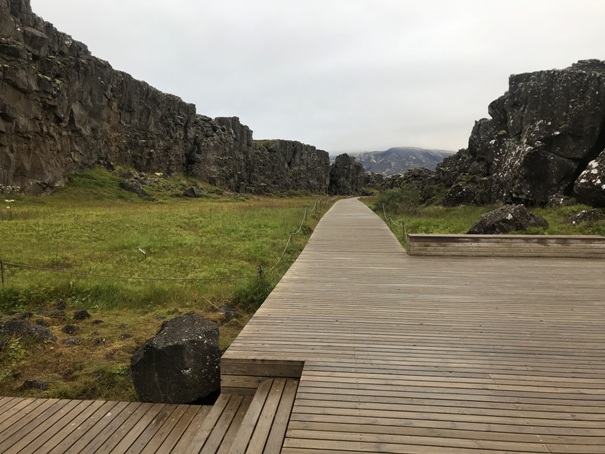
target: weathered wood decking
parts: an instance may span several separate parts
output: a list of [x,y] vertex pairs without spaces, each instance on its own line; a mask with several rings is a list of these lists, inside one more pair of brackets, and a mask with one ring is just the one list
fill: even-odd
[[292,373],[304,365],[282,453],[376,452],[405,453],[521,452],[526,453],[605,453],[605,263],[600,259],[408,257],[382,222],[357,200],[338,202],[320,223],[307,248],[223,357],[223,382],[230,388],[254,386],[259,377]]
[[579,236],[565,235],[495,235],[409,234],[408,239],[408,254],[414,255],[458,256],[482,257],[540,257],[563,258],[605,258],[605,237],[594,235]]
[[0,398],[0,452],[175,452],[228,452],[303,453],[544,453],[605,453],[605,261],[596,259],[424,257],[407,256],[383,222],[357,200],[338,201],[317,228],[307,248],[225,354],[222,361],[223,393],[214,408],[156,404]]

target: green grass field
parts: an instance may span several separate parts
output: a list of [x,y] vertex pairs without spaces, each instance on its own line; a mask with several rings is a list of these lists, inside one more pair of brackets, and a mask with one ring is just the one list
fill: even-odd
[[[128,375],[129,356],[147,339],[156,333],[163,320],[193,310],[220,324],[221,348],[226,348],[300,252],[328,203],[315,197],[234,197],[208,192],[207,197],[195,199],[177,198],[158,191],[154,202],[145,201],[118,188],[118,179],[105,170],[95,169],[75,178],[64,190],[47,197],[15,197],[15,202],[5,202],[0,214],[0,258],[3,264],[4,283],[0,291],[1,319],[24,315],[47,323],[58,339],[57,344],[34,344],[13,339],[4,347],[0,361],[0,395],[26,395],[52,397],[121,399],[136,399]],[[93,317],[78,323],[80,345],[69,347],[61,343],[71,337],[60,330],[72,320],[74,311],[87,309]],[[48,381],[51,385],[47,391],[18,389],[27,378]],[[52,312],[63,302],[66,306],[64,319]],[[224,309],[225,304],[233,307],[236,316],[226,318]],[[258,278],[257,268],[260,264],[265,270],[265,279]],[[283,254],[290,233],[298,231]],[[175,194],[180,191],[178,181],[174,184]]]

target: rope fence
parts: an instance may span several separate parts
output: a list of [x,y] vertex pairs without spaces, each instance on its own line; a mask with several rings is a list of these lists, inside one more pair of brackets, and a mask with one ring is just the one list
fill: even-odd
[[[385,206],[383,203],[382,206],[383,216],[386,223],[392,225],[392,230],[396,232],[398,228],[397,222],[391,217],[386,214]],[[402,234],[401,240],[404,244],[407,251],[408,246],[407,231],[407,227],[403,219],[401,219],[401,236]]]
[[[294,236],[301,233],[308,216],[309,208],[305,207],[302,219],[298,228],[296,231],[289,233],[288,238],[279,258],[275,264],[265,273],[262,265],[258,265],[255,273],[250,273],[238,275],[224,276],[213,276],[186,278],[187,277],[144,277],[138,276],[106,275],[94,273],[88,273],[69,270],[38,266],[15,262],[0,260],[0,278],[2,287],[5,287],[7,280],[6,272],[9,267],[65,274],[78,277],[122,281],[166,281],[197,282],[226,281],[232,281],[250,279],[257,277],[265,278],[265,274],[273,271],[282,261]],[[322,199],[316,199],[312,209],[310,211],[312,213],[320,209],[324,202]],[[334,202],[336,198],[326,199],[325,205],[326,207]]]

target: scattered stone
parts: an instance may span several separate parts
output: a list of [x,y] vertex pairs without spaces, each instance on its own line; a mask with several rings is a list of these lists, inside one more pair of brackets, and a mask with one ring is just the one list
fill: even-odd
[[532,213],[522,205],[507,205],[488,213],[483,216],[469,229],[468,234],[504,234],[516,231],[524,230],[530,227],[548,228],[548,222],[543,218]]
[[175,403],[189,403],[199,401],[220,388],[220,352],[218,344],[218,326],[196,314],[187,314],[164,322],[156,336],[150,339],[131,357],[131,372],[134,385],[141,401]]
[[76,346],[81,344],[81,339],[79,338],[74,338],[68,338],[61,341],[62,344],[69,347]]
[[146,200],[154,200],[142,187],[140,183],[134,180],[122,180],[119,185],[121,189],[137,194],[140,197]]
[[90,313],[89,312],[85,310],[80,310],[82,311],[75,312],[73,318],[75,320],[84,320],[91,317]]
[[234,307],[230,305],[226,304],[225,304],[219,308],[222,313],[222,317],[221,320],[224,324],[225,323],[231,320],[237,316],[237,313]]
[[98,319],[96,319],[92,321],[92,324],[95,325],[103,324],[104,322],[105,321]]
[[104,338],[97,338],[93,340],[93,345],[96,346],[104,345],[106,343],[106,339]]
[[67,324],[69,325],[65,325],[62,329],[62,332],[69,335],[74,335],[79,333],[80,331],[80,327],[76,325],[71,324]]
[[601,220],[605,219],[605,214],[601,210],[597,209],[593,209],[589,210],[584,210],[571,216],[566,219],[567,222],[573,225],[576,225],[581,223],[585,223],[589,225],[593,224]]
[[127,333],[124,333],[120,335],[120,339],[123,340],[124,340],[128,339],[132,337],[132,335]]
[[46,320],[42,319],[37,319],[35,322],[36,325],[44,327],[49,327],[50,325]]
[[23,381],[25,382],[21,385],[20,390],[29,390],[33,389],[38,390],[48,390],[50,384],[46,381],[33,379],[28,379],[30,380]]
[[52,311],[49,313],[49,317],[51,318],[58,319],[65,319],[66,315],[65,314],[65,310],[63,310],[57,309],[59,310]]
[[66,302],[65,301],[61,301],[56,305],[55,309],[58,311],[65,311],[67,306]]
[[198,198],[202,196],[203,195],[203,191],[199,186],[195,185],[186,189],[183,194],[186,197],[194,198]]
[[22,338],[30,338],[40,342],[56,342],[56,338],[47,327],[32,324],[27,321],[23,320],[12,319],[0,324],[0,336],[4,335],[7,336],[14,336]]
[[29,319],[33,317],[33,313],[29,312],[27,312],[19,315],[18,318],[22,320]]

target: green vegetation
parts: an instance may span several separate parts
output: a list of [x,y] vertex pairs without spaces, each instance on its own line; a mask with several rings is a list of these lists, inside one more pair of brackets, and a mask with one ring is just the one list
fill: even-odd
[[[483,215],[497,208],[497,205],[445,207],[441,205],[423,204],[420,198],[420,193],[413,188],[399,189],[395,188],[381,192],[376,198],[366,200],[372,209],[387,220],[388,224],[395,234],[405,246],[405,239],[403,233],[452,234],[459,234],[466,233],[473,224]],[[549,229],[532,228],[522,232],[514,232],[520,234],[579,235],[605,235],[605,221],[601,220],[596,222],[572,224],[569,220],[570,216],[592,208],[579,204],[575,204],[561,207],[545,208],[531,208],[530,211],[545,218],[549,224]]]
[[[0,395],[22,395],[48,397],[135,399],[128,375],[130,356],[147,339],[156,333],[163,320],[194,310],[219,323],[222,349],[227,347],[298,255],[327,205],[325,201],[317,204],[317,197],[263,197],[223,196],[221,191],[205,186],[203,198],[192,199],[171,197],[192,183],[181,177],[169,179],[157,177],[147,190],[157,201],[149,202],[119,188],[119,178],[104,169],[96,169],[74,177],[66,188],[48,197],[12,197],[16,200],[0,206],[0,259],[3,263],[4,284],[0,289],[0,321],[17,316],[24,316],[48,325],[58,340],[57,344],[27,343],[11,339],[3,347],[0,338]],[[80,326],[79,345],[67,346],[62,343],[73,336],[63,333],[62,329],[68,322]],[[19,390],[19,386],[28,378],[50,382],[49,390]],[[73,312],[86,309],[92,318],[74,323]],[[287,240],[293,231],[298,231],[284,251]],[[56,308],[62,303],[66,306],[63,316]],[[259,277],[258,265],[264,269],[264,278]]]

